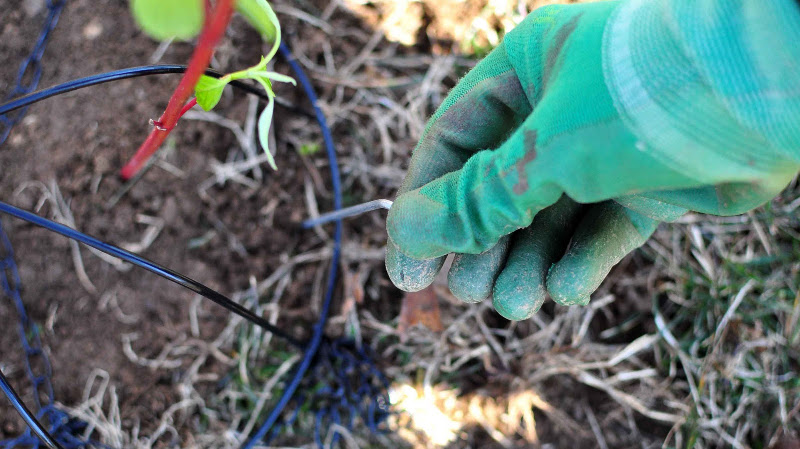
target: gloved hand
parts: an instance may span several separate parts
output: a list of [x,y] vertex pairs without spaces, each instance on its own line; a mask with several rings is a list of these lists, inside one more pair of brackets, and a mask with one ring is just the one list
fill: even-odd
[[412,292],[430,285],[448,253],[458,253],[449,274],[450,289],[463,301],[476,302],[492,296],[495,309],[509,319],[525,319],[537,311],[548,293],[558,304],[585,304],[615,263],[646,241],[661,221],[672,221],[688,210],[718,215],[740,214],[769,200],[783,189],[800,167],[800,45],[800,8],[795,1],[743,2],[736,0],[627,0],[540,8],[532,13],[456,86],[430,120],[412,158],[407,176],[388,217],[387,271],[397,287]]

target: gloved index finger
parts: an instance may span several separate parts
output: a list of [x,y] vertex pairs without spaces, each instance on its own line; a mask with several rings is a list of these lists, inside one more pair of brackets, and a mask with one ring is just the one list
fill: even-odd
[[502,43],[465,76],[452,90],[428,122],[420,140],[413,152],[410,167],[398,195],[417,188],[445,174],[459,169],[473,153],[485,149],[496,148],[524,121],[532,109],[518,78],[509,61]]
[[[461,167],[474,153],[483,149],[498,147],[524,120],[532,110],[518,78],[509,61],[503,43],[474,68],[454,87],[428,123],[418,144],[413,153],[409,170],[397,195],[417,188]],[[418,291],[431,283],[443,264],[443,257],[426,260],[414,259],[403,254],[390,238],[387,246],[386,265],[389,276],[398,287],[407,291]],[[404,223],[394,223],[400,227]]]

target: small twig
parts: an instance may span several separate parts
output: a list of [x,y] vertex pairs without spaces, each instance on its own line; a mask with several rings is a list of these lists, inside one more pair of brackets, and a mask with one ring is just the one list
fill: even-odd
[[721,319],[715,333],[714,337],[715,341],[719,339],[723,331],[741,303],[749,292],[751,291],[755,284],[755,280],[750,279],[739,291],[726,312]]
[[300,357],[300,354],[296,354],[291,357],[282,363],[275,373],[265,384],[251,413],[250,418],[241,433],[241,435],[248,436],[251,432],[258,420],[261,411],[269,398],[272,397],[274,387],[293,366]]
[[608,449],[608,446],[603,435],[602,431],[596,418],[591,408],[588,404],[584,404],[584,410],[588,419],[591,428],[600,449]]
[[155,51],[154,51],[149,60],[150,64],[155,64],[159,62],[162,58],[172,43],[174,39],[168,39],[161,42]]

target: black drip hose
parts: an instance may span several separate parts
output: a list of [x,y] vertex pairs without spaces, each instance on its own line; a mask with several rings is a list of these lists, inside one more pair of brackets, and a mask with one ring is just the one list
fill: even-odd
[[[186,65],[150,65],[123,69],[94,75],[70,81],[26,95],[19,97],[0,105],[0,116],[12,111],[51,97],[83,88],[119,80],[152,75],[182,73],[186,71]],[[268,100],[266,93],[254,86],[238,80],[234,80],[229,84],[248,93],[255,95],[264,100]],[[216,78],[221,78],[224,74],[208,68],[204,74]]]
[[11,387],[4,374],[0,370],[0,388],[21,416],[32,431],[36,434],[39,439],[52,449],[63,449],[63,447],[56,442],[39,421],[35,418],[33,413],[29,410],[15,390]]

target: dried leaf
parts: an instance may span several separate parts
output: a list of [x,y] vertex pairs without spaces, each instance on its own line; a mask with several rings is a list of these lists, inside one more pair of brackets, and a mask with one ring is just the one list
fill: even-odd
[[443,331],[443,326],[441,320],[439,305],[439,300],[433,288],[428,287],[418,292],[410,292],[405,295],[402,301],[401,312],[398,325],[398,330],[401,336],[404,337],[408,329],[416,325],[420,324],[435,332],[439,332]]

